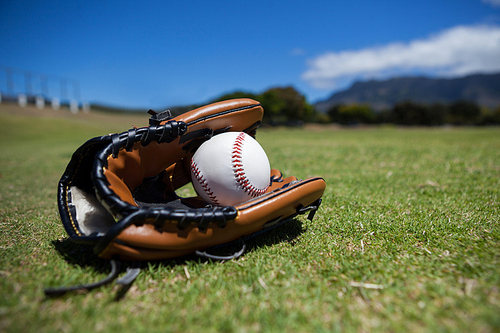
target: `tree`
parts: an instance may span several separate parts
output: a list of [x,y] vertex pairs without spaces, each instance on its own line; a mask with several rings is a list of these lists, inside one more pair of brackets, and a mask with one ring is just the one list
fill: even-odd
[[264,122],[270,124],[284,123],[286,120],[286,118],[282,111],[285,107],[285,103],[280,97],[278,92],[274,88],[266,91],[257,97],[262,106],[264,110]]
[[500,124],[500,104],[492,114],[492,123],[495,124]]
[[225,94],[212,101],[215,102],[231,99],[240,98],[250,98],[260,102],[264,110],[264,117],[263,122],[270,124],[295,124],[308,121],[314,121],[315,111],[312,105],[307,102],[305,97],[292,87],[275,87],[257,95],[249,92],[241,91],[235,91],[231,93]]
[[393,111],[394,120],[396,124],[407,125],[432,125],[432,118],[428,107],[424,105],[415,103],[410,101],[404,101],[406,102],[399,103],[394,106]]
[[472,102],[466,101],[459,101],[450,105],[448,119],[451,124],[458,125],[466,124],[469,125],[476,124],[481,116],[481,111],[480,107],[476,104]]
[[340,104],[333,107],[328,111],[331,121],[343,124],[372,123],[375,123],[376,116],[370,105],[366,104]]
[[438,126],[443,125],[446,123],[446,119],[448,112],[448,107],[445,105],[440,103],[436,103],[428,107],[428,116],[429,124],[427,125]]
[[256,99],[256,95],[252,93],[244,91],[240,91],[238,90],[233,92],[225,94],[212,101],[212,103],[216,102],[223,101],[231,99],[244,98]]
[[315,113],[313,107],[307,102],[305,97],[294,88],[290,86],[288,87],[278,87],[269,89],[257,97],[257,98],[261,103],[265,111],[264,116],[266,122],[271,123],[279,123],[277,124],[304,122],[313,120],[314,114]]

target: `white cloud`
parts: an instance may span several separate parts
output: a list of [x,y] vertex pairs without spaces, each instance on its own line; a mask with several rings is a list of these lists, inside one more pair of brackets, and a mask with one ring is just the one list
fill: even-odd
[[335,88],[339,82],[356,78],[377,78],[410,73],[433,74],[443,76],[457,76],[480,72],[484,73],[500,71],[500,26],[457,26],[424,39],[413,40],[408,43],[392,43],[384,46],[337,52],[330,52],[319,56],[308,62],[308,69],[301,78],[315,87],[329,89]]
[[500,0],[482,0],[483,3],[491,4],[493,6],[500,6]]

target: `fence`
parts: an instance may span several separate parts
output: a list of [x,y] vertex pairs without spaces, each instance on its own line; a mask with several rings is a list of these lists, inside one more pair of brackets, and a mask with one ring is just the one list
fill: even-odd
[[4,66],[0,66],[0,103],[11,102],[18,103],[21,107],[25,107],[29,104],[34,104],[37,108],[42,109],[49,106],[56,110],[66,106],[73,113],[77,113],[81,110],[87,113],[90,109],[90,104],[81,101],[80,85],[77,80],[59,76],[11,67]]

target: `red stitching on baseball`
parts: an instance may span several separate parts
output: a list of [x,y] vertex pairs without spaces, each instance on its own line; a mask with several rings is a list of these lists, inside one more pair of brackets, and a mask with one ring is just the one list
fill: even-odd
[[203,190],[208,196],[212,202],[214,204],[218,206],[220,205],[220,204],[217,199],[213,192],[208,185],[207,181],[204,178],[196,164],[192,158],[190,163],[191,169],[196,178],[198,182],[201,186]]
[[246,176],[242,163],[242,148],[244,143],[245,137],[245,133],[241,132],[237,137],[233,145],[232,159],[233,169],[234,174],[236,179],[238,183],[246,193],[252,197],[256,197],[264,194],[267,190],[268,186],[263,189],[259,189],[252,185],[251,185],[249,180]]

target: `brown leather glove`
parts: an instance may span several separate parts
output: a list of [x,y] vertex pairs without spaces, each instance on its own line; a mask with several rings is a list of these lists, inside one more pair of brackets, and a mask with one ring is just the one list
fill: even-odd
[[[272,169],[269,189],[265,194],[233,207],[213,207],[199,198],[180,198],[175,191],[191,181],[189,167],[191,156],[202,143],[214,135],[228,131],[243,131],[253,136],[262,119],[263,110],[259,102],[249,99],[235,99],[208,105],[172,118],[167,112],[158,114],[151,111],[150,127],[134,128],[123,133],[94,138],[82,145],[74,154],[59,183],[58,196],[58,206],[63,224],[71,239],[76,242],[92,245],[96,254],[101,258],[112,259],[113,271],[117,270],[115,260],[137,261],[167,259],[194,253],[216,259],[233,258],[245,250],[227,257],[213,256],[204,251],[212,247],[238,240],[244,240],[307,211],[311,220],[320,205],[326,182],[321,178],[298,180],[294,177],[283,178],[278,170]],[[103,284],[99,284],[47,290],[47,294],[82,288],[88,289]]]

